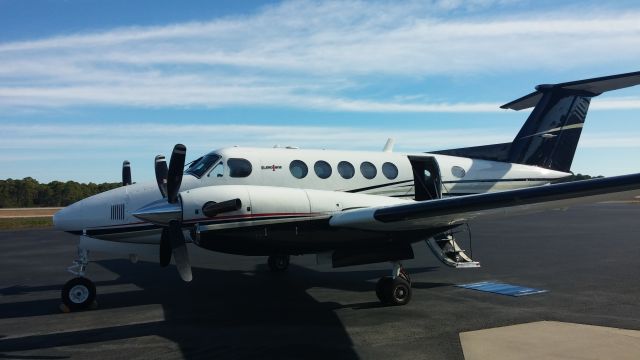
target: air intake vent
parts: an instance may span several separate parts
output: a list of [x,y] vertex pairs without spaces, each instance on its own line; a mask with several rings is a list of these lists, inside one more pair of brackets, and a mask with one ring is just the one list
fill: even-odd
[[118,204],[114,205],[111,205],[111,220],[124,220],[125,216],[125,204]]

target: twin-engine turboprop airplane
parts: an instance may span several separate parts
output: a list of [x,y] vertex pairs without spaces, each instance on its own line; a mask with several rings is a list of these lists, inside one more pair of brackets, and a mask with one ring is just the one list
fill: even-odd
[[391,142],[380,152],[305,150],[290,147],[266,149],[232,147],[214,151],[195,160],[184,170],[186,147],[180,144],[175,145],[168,168],[163,156],[155,158],[156,183],[132,184],[129,163],[123,164],[123,187],[93,196],[66,207],[54,216],[55,227],[80,236],[77,261],[68,270],[77,276],[65,285],[62,292],[63,303],[71,310],[86,308],[96,299],[95,285],[84,276],[90,251],[102,251],[128,255],[133,261],[139,256],[148,256],[159,260],[161,266],[169,266],[172,256],[182,280],[191,281],[192,277],[186,242],[206,249],[233,254],[268,256],[269,267],[274,271],[287,270],[290,255],[315,254],[335,267],[382,262],[392,263],[391,276],[380,279],[375,292],[383,303],[397,305],[409,303],[411,296],[411,280],[400,261],[413,258],[412,244],[425,241],[438,259],[448,266],[467,268],[480,266],[461,249],[453,235],[455,229],[470,221],[563,207],[573,204],[618,199],[630,199],[640,194],[640,174],[548,185],[553,181],[571,175],[570,168],[591,98],[607,91],[640,84],[640,72],[605,77],[536,87],[536,91],[501,107],[518,110],[535,107],[523,127],[511,143],[411,154],[393,153]]

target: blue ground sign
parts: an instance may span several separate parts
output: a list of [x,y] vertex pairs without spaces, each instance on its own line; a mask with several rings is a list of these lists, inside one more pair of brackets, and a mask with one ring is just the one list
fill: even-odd
[[542,293],[548,292],[548,290],[530,288],[516,285],[512,285],[493,281],[482,281],[484,282],[479,282],[467,284],[457,285],[458,287],[493,293],[517,297]]

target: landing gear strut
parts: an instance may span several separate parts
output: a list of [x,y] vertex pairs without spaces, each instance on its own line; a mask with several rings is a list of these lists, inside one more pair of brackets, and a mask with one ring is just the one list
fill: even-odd
[[395,262],[393,265],[392,276],[382,277],[378,282],[376,288],[376,295],[381,302],[386,305],[406,305],[410,301],[412,293],[411,290],[411,281],[409,276],[400,262]]
[[274,272],[283,272],[287,270],[290,262],[290,256],[288,255],[272,255],[268,257],[268,265],[271,271]]
[[74,260],[74,265],[71,266],[66,270],[77,276],[76,277],[68,281],[63,287],[61,294],[63,305],[63,311],[74,311],[83,310],[95,306],[96,292],[95,284],[90,280],[84,277],[87,266],[89,262],[89,251],[86,249],[78,247],[78,259]]

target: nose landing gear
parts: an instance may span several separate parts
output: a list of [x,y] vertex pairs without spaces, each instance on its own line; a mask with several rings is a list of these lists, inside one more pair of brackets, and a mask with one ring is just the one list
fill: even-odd
[[388,305],[406,305],[410,301],[412,293],[411,288],[411,281],[409,276],[400,262],[394,262],[393,267],[392,276],[381,277],[378,282],[376,288],[376,294],[381,303]]
[[96,286],[92,281],[84,277],[86,268],[89,262],[89,250],[78,247],[78,259],[74,260],[74,265],[70,266],[67,270],[76,276],[65,284],[61,292],[62,303],[61,308],[63,312],[77,311],[95,307],[97,306],[96,300]]

